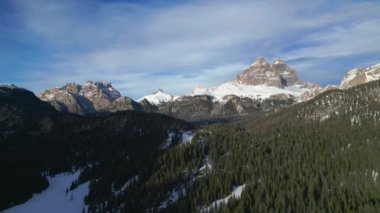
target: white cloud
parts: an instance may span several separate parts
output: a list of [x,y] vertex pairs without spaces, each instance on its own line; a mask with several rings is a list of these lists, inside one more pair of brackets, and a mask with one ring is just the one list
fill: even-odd
[[335,57],[355,55],[366,53],[379,53],[380,51],[380,41],[380,19],[378,20],[374,20],[351,23],[349,26],[335,26],[330,29],[325,30],[310,34],[303,39],[305,42],[316,43],[320,45],[298,49],[288,53],[288,57],[292,58],[309,57]]

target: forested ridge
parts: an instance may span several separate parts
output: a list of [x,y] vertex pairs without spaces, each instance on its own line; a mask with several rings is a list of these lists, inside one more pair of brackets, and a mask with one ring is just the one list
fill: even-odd
[[[2,198],[9,198],[11,193],[20,202],[26,199],[16,190],[29,189],[23,195],[47,188],[46,175],[78,169],[82,170],[79,180],[73,183],[72,187],[90,180],[90,191],[85,200],[88,212],[196,212],[209,210],[215,212],[377,212],[380,207],[380,192],[378,175],[380,164],[378,158],[380,151],[380,82],[376,81],[346,90],[334,90],[323,93],[311,100],[271,114],[250,120],[246,119],[227,124],[217,124],[206,126],[199,126],[196,135],[189,144],[180,143],[182,132],[192,128],[190,124],[161,115],[131,112],[89,117],[77,122],[82,117],[66,118],[72,123],[59,123],[55,126],[66,131],[59,131],[54,128],[52,132],[32,137],[26,135],[1,140],[1,168],[5,171],[1,181],[6,188],[2,189],[1,210],[13,204]],[[30,168],[32,171],[22,174],[36,178],[29,179],[39,188],[24,188],[30,184],[24,182],[25,187],[13,189],[23,180],[17,179],[20,169]],[[230,195],[234,187],[245,185],[240,199],[230,198],[227,203],[220,202],[218,206],[211,206],[213,202]],[[167,139],[172,131],[172,143],[163,149],[163,144]]]
[[380,108],[380,82],[374,82],[344,91],[337,90],[324,93],[314,99],[257,120],[248,121],[244,124],[238,123],[227,125],[216,125],[207,128],[209,133],[204,135],[210,158],[213,164],[213,168],[209,176],[200,180],[182,201],[193,207],[200,206],[206,206],[218,198],[222,198],[229,194],[233,186],[247,184],[240,200],[230,200],[227,205],[220,205],[218,212],[270,212],[274,211],[297,212],[345,212],[349,211],[366,212],[375,212],[380,208],[379,203],[380,194],[377,177],[380,165],[378,158],[380,150],[379,114]]

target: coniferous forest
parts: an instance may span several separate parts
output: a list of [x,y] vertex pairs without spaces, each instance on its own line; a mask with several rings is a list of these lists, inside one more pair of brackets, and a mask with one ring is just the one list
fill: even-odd
[[[140,112],[125,112],[80,116],[56,112],[25,91],[15,91],[29,99],[26,104],[16,99],[12,92],[0,94],[2,109],[11,112],[1,122],[1,128],[5,131],[0,140],[0,211],[28,200],[34,193],[41,192],[50,185],[46,177],[65,172],[81,171],[79,178],[66,190],[73,190],[82,183],[89,182],[89,192],[85,198],[86,211],[91,212],[366,212],[377,212],[380,207],[380,191],[378,173],[380,169],[379,155],[380,151],[380,82],[376,81],[347,90],[334,90],[323,93],[313,99],[277,112],[269,112],[259,118],[245,117],[226,124],[195,125],[163,115]],[[240,198],[232,197],[227,201],[214,205],[217,200],[227,197],[238,186],[244,186]],[[190,143],[183,143],[182,135],[190,130],[194,136]],[[49,127],[39,125],[38,120],[48,121]],[[18,127],[16,132],[9,131]]]

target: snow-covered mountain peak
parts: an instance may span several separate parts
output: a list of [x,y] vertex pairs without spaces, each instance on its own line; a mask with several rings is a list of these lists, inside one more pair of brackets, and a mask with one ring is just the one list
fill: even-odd
[[250,67],[246,69],[234,80],[226,82],[217,87],[207,89],[207,88],[197,86],[190,95],[209,95],[214,97],[218,101],[224,101],[223,96],[234,95],[240,97],[245,97],[253,99],[268,99],[272,97],[276,97],[280,94],[286,95],[280,97],[293,97],[299,100],[302,99],[301,95],[305,93],[309,93],[309,96],[322,89],[318,84],[306,83],[300,80],[299,79],[295,70],[290,67],[281,59],[277,59],[271,64],[266,61],[263,57],[259,57]]
[[155,105],[159,105],[163,103],[170,102],[175,100],[179,97],[177,96],[171,95],[166,93],[161,89],[158,90],[150,95],[145,96],[139,99],[138,101],[140,102],[144,100],[144,99],[151,103],[151,104]]
[[341,83],[340,86],[341,89],[347,89],[351,87],[366,83],[372,81],[379,80],[380,78],[380,64],[376,64],[367,68],[355,68],[348,71]]
[[111,82],[107,81],[101,81],[95,82],[95,83],[91,81],[87,81],[87,82],[83,87],[83,89],[81,89],[80,94],[86,96],[86,97],[99,96],[104,96],[111,100],[112,101],[117,99],[121,97],[121,94],[114,88],[112,86]]

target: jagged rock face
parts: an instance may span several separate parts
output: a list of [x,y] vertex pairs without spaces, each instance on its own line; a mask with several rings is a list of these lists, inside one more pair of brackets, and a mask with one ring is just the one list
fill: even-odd
[[280,88],[293,85],[299,81],[296,71],[288,66],[284,61],[278,59],[272,64],[268,63],[264,58],[260,57],[247,69],[243,71],[242,75],[238,75],[236,80],[240,83],[251,85],[261,85],[274,86]]
[[365,68],[367,69],[361,68],[356,68],[349,71],[346,75],[341,83],[340,88],[342,89],[346,89],[366,83],[372,81],[379,80],[380,78],[380,64],[378,64],[371,67]]
[[58,110],[63,112],[67,112],[84,115],[82,114],[93,113],[105,109],[121,96],[119,92],[113,88],[110,82],[96,82],[88,81],[84,86],[74,83],[69,83],[64,86],[59,88],[55,88],[47,90],[40,95],[41,100],[48,102]]
[[203,95],[201,96],[185,96],[178,99],[172,102],[167,102],[159,106],[158,111],[162,113],[176,117],[182,119],[191,121],[194,120],[204,120],[210,117],[211,112],[214,104],[210,96]]
[[68,112],[82,115],[89,111],[94,112],[94,110],[90,103],[85,102],[80,100],[78,96],[69,92],[64,90],[65,91],[59,91],[55,93],[54,94],[51,98],[47,99],[41,99],[45,101],[46,101],[59,111],[64,112]]
[[88,81],[80,92],[81,95],[85,97],[93,103],[93,107],[94,107],[96,111],[100,110],[106,107],[112,103],[115,100],[121,97],[120,93],[112,87],[111,83],[109,82],[96,82],[94,83],[90,81],[89,82]]
[[103,111],[110,112],[114,112],[131,110],[135,110],[142,111],[143,109],[139,104],[130,98],[128,97],[122,96],[124,97],[121,97],[112,102],[112,103],[102,110]]
[[223,98],[225,102],[221,103],[217,103],[214,108],[212,112],[213,116],[224,115],[229,116],[245,114],[250,113],[256,113],[262,111],[260,104],[260,102],[254,100],[249,98],[243,98],[233,95],[228,95]]
[[274,100],[283,101],[294,100],[295,98],[294,96],[287,94],[275,94],[277,95],[273,95],[269,97],[269,100]]
[[139,102],[140,106],[142,107],[143,111],[148,112],[154,112],[158,111],[158,107],[155,105],[151,104],[148,100],[144,99],[140,101]]

